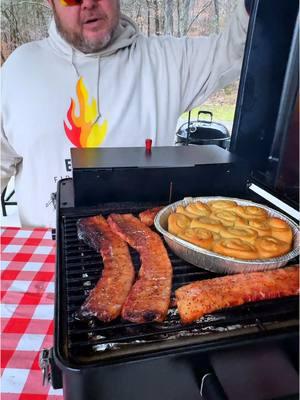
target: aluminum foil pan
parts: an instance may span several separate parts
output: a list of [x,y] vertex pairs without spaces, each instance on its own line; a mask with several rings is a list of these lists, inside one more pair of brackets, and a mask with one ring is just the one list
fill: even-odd
[[[281,213],[266,206],[249,201],[236,198],[220,197],[199,197],[195,198],[186,198],[163,208],[156,216],[154,222],[156,229],[163,235],[166,242],[176,255],[188,262],[198,267],[217,273],[228,273],[226,274],[242,273],[275,269],[285,265],[292,259],[298,255],[299,239],[299,230],[297,225],[290,219]],[[293,232],[293,249],[288,253],[282,256],[274,258],[253,260],[243,260],[225,256],[206,250],[185,241],[173,235],[167,231],[167,223],[169,215],[174,212],[179,205],[186,206],[191,203],[199,201],[206,203],[211,200],[232,200],[242,206],[256,206],[265,209],[270,216],[280,218],[287,222],[290,226]]]

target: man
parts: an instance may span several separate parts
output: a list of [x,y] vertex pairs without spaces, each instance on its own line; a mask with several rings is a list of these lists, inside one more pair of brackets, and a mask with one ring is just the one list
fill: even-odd
[[214,92],[237,78],[240,71],[248,21],[248,17],[243,1],[239,0],[237,9],[227,29],[220,36],[194,38],[154,37],[147,38],[139,33],[135,24],[128,18],[120,14],[119,0],[49,0],[55,16],[49,30],[49,37],[43,40],[26,44],[17,49],[4,64],[2,71],[2,156],[1,177],[3,190],[11,176],[15,174],[15,186],[21,222],[25,226],[55,226],[55,212],[51,199],[51,193],[55,192],[58,179],[71,175],[70,147],[100,147],[144,146],[145,138],[151,138],[154,146],[173,145],[177,120],[182,113],[202,103]]

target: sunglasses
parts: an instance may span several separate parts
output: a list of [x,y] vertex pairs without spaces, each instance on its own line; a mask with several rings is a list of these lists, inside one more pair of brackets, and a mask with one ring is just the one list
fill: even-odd
[[64,6],[71,6],[80,5],[82,2],[82,0],[60,0],[60,3]]

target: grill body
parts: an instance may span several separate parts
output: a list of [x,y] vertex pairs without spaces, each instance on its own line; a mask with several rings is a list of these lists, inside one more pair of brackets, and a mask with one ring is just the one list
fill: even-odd
[[[263,202],[262,198],[248,191],[249,184],[257,182],[279,199],[288,201],[290,190],[278,190],[278,178],[281,165],[291,158],[287,138],[291,134],[288,128],[290,116],[298,89],[298,64],[292,61],[298,59],[298,45],[291,46],[297,19],[299,4],[296,0],[285,2],[269,0],[255,0],[251,13],[230,151],[217,146],[179,146],[166,149],[153,149],[150,155],[139,149],[72,149],[73,180],[59,181],[57,204],[57,252],[55,330],[52,364],[53,387],[63,387],[65,400],[171,400],[194,399],[217,400],[225,398],[222,390],[215,390],[213,395],[203,391],[206,382],[213,382],[214,389],[219,389],[216,383],[226,371],[235,371],[229,380],[219,382],[227,394],[243,384],[243,396],[226,396],[231,399],[298,399],[298,350],[299,309],[298,298],[292,297],[248,304],[214,313],[189,326],[182,326],[172,308],[164,323],[135,325],[118,320],[106,325],[91,319],[81,320],[77,314],[90,289],[94,287],[101,273],[102,265],[99,255],[77,240],[76,223],[79,218],[100,213],[106,216],[112,212],[131,212],[135,214],[150,207],[180,200],[186,196],[228,196]],[[173,290],[186,283],[216,276],[202,269],[187,264],[170,253],[174,271]],[[259,363],[252,362],[251,386],[247,386],[242,373],[249,370],[245,364],[254,354],[263,355]],[[289,184],[292,193],[299,193],[299,179],[295,179],[296,186]],[[139,257],[133,251],[132,255],[135,268],[139,269]],[[265,391],[259,378],[268,376],[269,382]],[[299,175],[297,165],[294,161],[295,173]],[[248,162],[248,167],[237,155]],[[208,375],[218,379],[205,379]],[[274,209],[274,204],[264,203]]]
[[[155,399],[161,400],[199,399],[202,378],[213,370],[211,360],[214,354],[221,352],[239,351],[243,360],[242,352],[254,349],[264,349],[274,346],[281,349],[295,370],[297,369],[298,339],[298,299],[293,297],[249,304],[215,313],[190,326],[182,326],[173,307],[163,324],[145,324],[139,325],[118,320],[104,324],[92,318],[83,320],[78,313],[82,304],[90,289],[94,287],[101,274],[102,264],[100,256],[77,238],[76,224],[79,218],[100,213],[106,216],[113,212],[125,213],[130,212],[136,215],[143,210],[162,203],[141,201],[105,203],[89,207],[75,206],[73,191],[73,180],[61,180],[58,189],[57,237],[56,301],[55,314],[55,341],[53,351],[52,375],[60,377],[53,384],[54,388],[63,386],[65,400]],[[216,276],[204,269],[192,266],[169,252],[174,271],[173,294],[177,287],[195,280],[211,278]],[[247,179],[243,176],[244,186],[237,188],[232,184],[233,196],[239,189],[239,195],[250,198],[246,185]],[[137,271],[139,267],[139,255],[132,250],[132,258]],[[217,181],[216,185],[223,188],[223,182]],[[231,170],[240,169],[236,164]]]

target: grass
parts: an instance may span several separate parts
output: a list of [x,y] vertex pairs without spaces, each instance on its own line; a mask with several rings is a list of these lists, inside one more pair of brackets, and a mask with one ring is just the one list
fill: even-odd
[[[213,105],[208,104],[201,106],[198,108],[192,110],[191,117],[193,120],[197,119],[197,115],[200,110],[203,111],[209,111],[213,113],[213,120],[214,122],[221,121],[233,121],[234,118],[235,106],[234,104],[225,104],[221,105],[219,104]],[[200,115],[200,118],[204,120],[208,119],[208,117],[203,114],[204,115]],[[181,118],[187,119],[188,117],[188,113],[184,113]]]

